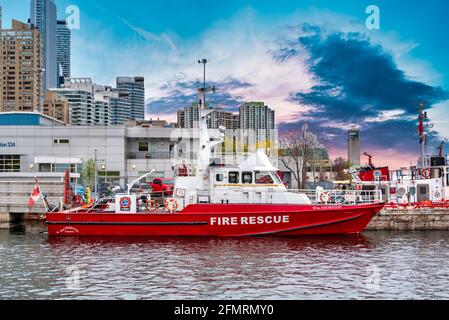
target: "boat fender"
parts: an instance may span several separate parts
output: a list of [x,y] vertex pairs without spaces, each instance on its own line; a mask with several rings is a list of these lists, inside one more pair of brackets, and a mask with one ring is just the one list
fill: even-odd
[[421,172],[421,174],[425,179],[429,179],[431,176],[431,172],[429,168],[425,168],[427,169],[423,169]]

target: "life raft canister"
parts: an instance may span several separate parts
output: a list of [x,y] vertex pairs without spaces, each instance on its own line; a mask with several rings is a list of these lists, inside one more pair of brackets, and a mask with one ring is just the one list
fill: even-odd
[[188,169],[186,165],[186,164],[182,163],[178,170],[178,176],[188,176]]
[[165,208],[170,211],[176,211],[178,208],[178,203],[177,199],[173,198],[170,198],[166,200],[165,199],[164,204]]
[[431,172],[429,168],[425,168],[427,169],[423,169],[421,172],[421,174],[425,179],[429,179],[431,176]]

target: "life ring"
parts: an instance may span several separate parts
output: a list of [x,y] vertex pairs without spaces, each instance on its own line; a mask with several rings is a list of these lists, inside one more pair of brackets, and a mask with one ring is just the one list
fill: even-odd
[[325,203],[329,202],[330,198],[329,192],[325,191],[321,192],[319,196],[320,202],[324,202]]
[[150,200],[146,202],[147,206],[147,210],[154,210],[158,208],[159,207],[158,203],[154,200]]
[[164,206],[168,211],[172,212],[177,210],[178,208],[178,202],[176,198],[169,198],[164,201]]
[[425,179],[429,179],[431,176],[431,172],[429,168],[425,168],[427,169],[423,169],[421,172],[421,174]]

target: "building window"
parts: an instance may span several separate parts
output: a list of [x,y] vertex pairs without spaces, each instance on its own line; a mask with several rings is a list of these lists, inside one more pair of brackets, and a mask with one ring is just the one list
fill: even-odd
[[98,171],[98,175],[101,177],[120,177],[120,171]]
[[20,155],[0,155],[0,172],[20,172]]
[[70,139],[62,138],[64,139],[53,139],[53,143],[56,144],[70,144]]
[[148,142],[138,142],[138,151],[141,152],[148,152]]

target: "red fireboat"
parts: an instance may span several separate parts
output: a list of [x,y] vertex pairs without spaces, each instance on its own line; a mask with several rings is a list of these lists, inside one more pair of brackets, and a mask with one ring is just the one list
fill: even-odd
[[[213,110],[205,108],[205,94],[216,90],[210,87],[198,88],[198,99],[200,114],[198,159],[194,166],[188,167],[185,158],[174,165],[176,176],[172,195],[164,200],[162,208],[155,199],[138,197],[129,191],[136,180],[130,183],[126,194],[117,194],[112,202],[101,200],[88,206],[73,208],[56,212],[46,212],[46,218],[49,236],[258,236],[262,235],[283,236],[340,234],[361,233],[370,221],[384,206],[380,191],[345,190],[335,191],[320,189],[305,191],[287,189],[277,173],[278,169],[274,167],[263,150],[256,151],[238,164],[215,164],[211,157],[213,148],[224,141],[224,128],[220,127],[220,139],[212,140],[209,136],[206,119]],[[149,172],[140,179],[153,172]]]

